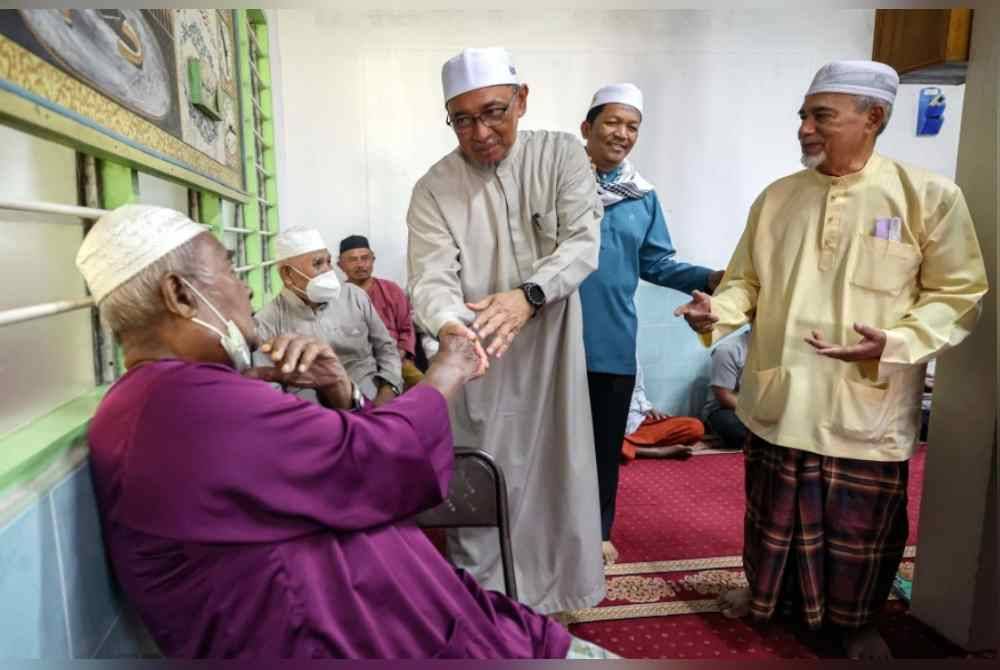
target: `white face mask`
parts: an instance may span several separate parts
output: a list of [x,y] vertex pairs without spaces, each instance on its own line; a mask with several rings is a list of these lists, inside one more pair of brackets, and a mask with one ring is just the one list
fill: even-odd
[[227,319],[187,280],[181,277],[181,281],[193,291],[225,325],[228,332],[224,333],[216,327],[193,316],[192,321],[213,332],[220,337],[220,344],[226,352],[237,371],[242,372],[251,366],[251,350],[243,334],[231,319]]
[[[324,303],[333,301],[339,297],[341,290],[341,283],[335,271],[331,270],[311,278],[306,275],[293,266],[289,265],[290,268],[308,281],[305,291],[305,294],[312,303]],[[294,287],[297,292],[302,293],[301,289]]]

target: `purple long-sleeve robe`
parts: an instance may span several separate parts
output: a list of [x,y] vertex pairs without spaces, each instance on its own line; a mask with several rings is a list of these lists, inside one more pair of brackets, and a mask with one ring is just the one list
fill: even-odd
[[442,558],[419,529],[402,521],[442,501],[452,469],[453,448],[445,400],[435,389],[421,385],[383,408],[356,414],[332,411],[241,376],[226,366],[165,360],[137,367],[117,382],[104,399],[90,426],[91,461],[106,543],[116,576],[164,654],[170,657],[231,657],[236,656],[390,658],[565,657],[571,639],[563,627],[498,593],[484,590]]

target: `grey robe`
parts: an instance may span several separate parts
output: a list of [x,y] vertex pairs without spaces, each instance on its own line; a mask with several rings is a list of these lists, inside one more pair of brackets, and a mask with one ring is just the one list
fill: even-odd
[[[262,342],[277,335],[294,333],[315,337],[330,344],[353,380],[366,398],[373,399],[377,393],[375,378],[379,377],[392,385],[398,390],[402,391],[401,362],[395,341],[374,309],[366,293],[352,284],[345,283],[337,300],[325,304],[316,312],[293,292],[286,288],[255,315],[259,336]],[[302,396],[314,399],[314,393],[310,391]]]
[[[464,306],[489,294],[510,290],[527,281],[541,285],[548,303],[527,323],[501,360],[493,359],[485,377],[469,384],[450,405],[456,445],[480,447],[494,456],[506,475],[512,524],[512,541],[519,595],[524,602],[545,613],[593,606],[605,596],[595,458],[582,335],[582,310],[576,287],[597,267],[600,223],[603,213],[589,160],[580,142],[566,132],[522,131],[507,157],[494,170],[467,162],[457,149],[434,165],[415,185],[407,218],[409,287],[418,325],[434,335],[448,319],[471,323],[475,314]],[[502,589],[502,572],[494,529],[471,529],[458,532],[449,543],[452,559],[489,588]]]

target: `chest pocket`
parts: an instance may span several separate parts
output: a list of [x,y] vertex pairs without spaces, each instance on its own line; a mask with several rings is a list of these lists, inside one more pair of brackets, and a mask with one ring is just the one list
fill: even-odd
[[849,274],[851,283],[858,287],[895,296],[899,295],[903,288],[915,280],[923,256],[916,248],[910,245],[867,235],[858,235],[853,246],[853,260]]
[[366,329],[356,325],[346,325],[333,328],[333,344],[335,351],[338,355],[351,354],[356,356],[361,355],[370,351],[370,346],[368,342],[368,334]]
[[532,227],[533,233],[537,242],[537,247],[542,257],[552,254],[556,249],[558,238],[558,217],[556,208],[546,214],[532,214]]

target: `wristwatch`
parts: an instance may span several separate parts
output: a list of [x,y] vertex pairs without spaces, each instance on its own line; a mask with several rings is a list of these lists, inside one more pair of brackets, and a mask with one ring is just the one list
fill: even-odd
[[524,293],[526,300],[534,309],[535,314],[545,303],[545,294],[539,285],[532,283],[524,283],[519,287]]
[[401,394],[401,390],[397,386],[381,376],[377,376],[373,379],[375,379],[379,391],[384,386],[388,386],[394,393],[397,397]]

